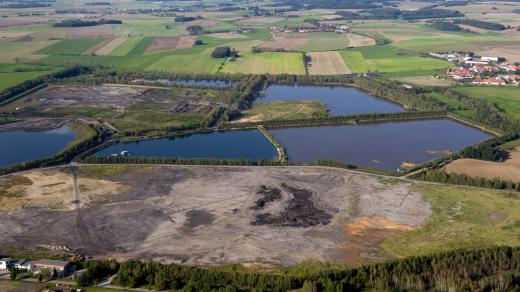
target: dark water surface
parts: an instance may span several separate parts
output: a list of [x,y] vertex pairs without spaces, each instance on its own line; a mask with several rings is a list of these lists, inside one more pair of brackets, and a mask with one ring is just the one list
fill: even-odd
[[0,167],[5,167],[12,164],[16,164],[25,161],[29,161],[37,159],[51,157],[58,153],[61,150],[65,148],[67,144],[75,138],[75,134],[73,130],[67,126],[63,126],[56,129],[38,132],[13,131],[5,132],[0,132],[0,149],[2,150],[0,153]]
[[328,87],[304,86],[270,85],[264,92],[264,96],[256,101],[259,102],[270,102],[284,100],[319,100],[325,103],[331,115],[342,115],[366,113],[401,112],[406,111],[401,106],[397,104],[382,98],[375,97],[355,88],[343,87]]
[[403,162],[422,163],[445,155],[444,151],[454,151],[490,138],[492,136],[480,130],[446,119],[417,121],[393,122],[378,124],[351,125],[278,129],[269,131],[285,148],[290,161],[299,162],[313,162],[318,159],[331,159],[355,165],[381,169],[389,171],[397,171]]
[[96,153],[92,156],[109,156],[114,154],[118,154],[125,150],[129,152],[130,156],[157,157],[207,158],[234,159],[240,159],[242,158],[254,160],[265,159],[272,159],[277,157],[276,149],[272,145],[258,130],[245,130],[243,131],[236,131],[204,133],[181,137],[144,140],[140,141],[114,144]]

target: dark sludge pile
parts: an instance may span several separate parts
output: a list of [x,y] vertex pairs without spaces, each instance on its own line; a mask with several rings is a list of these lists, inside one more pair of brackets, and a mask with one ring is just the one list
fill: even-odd
[[[312,192],[306,189],[301,189],[288,186],[286,184],[282,184],[282,186],[287,192],[291,194],[291,198],[287,202],[287,206],[277,216],[270,213],[263,213],[255,215],[255,220],[250,223],[253,225],[267,225],[293,227],[306,227],[315,226],[319,224],[325,225],[329,224],[333,216],[330,214],[322,210],[315,207],[311,199],[312,195]],[[264,191],[265,197],[257,201],[257,207],[260,200],[262,205],[261,210],[267,202],[275,201],[272,199],[277,193],[273,196],[273,190],[280,190],[275,188],[265,188],[268,190],[267,195]],[[272,200],[261,200],[269,197]]]
[[276,188],[271,188],[264,185],[262,185],[257,193],[258,194],[263,195],[263,197],[259,199],[255,202],[255,205],[250,207],[250,209],[255,210],[263,209],[267,202],[268,203],[276,200],[280,200],[282,198],[281,191],[280,189]]

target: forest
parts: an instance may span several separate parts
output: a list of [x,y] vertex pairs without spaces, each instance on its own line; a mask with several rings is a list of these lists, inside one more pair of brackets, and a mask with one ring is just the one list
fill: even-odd
[[314,262],[305,262],[293,267],[277,267],[274,272],[257,272],[249,270],[240,265],[231,264],[218,267],[201,267],[173,264],[164,264],[148,261],[129,260],[118,264],[113,261],[88,261],[77,263],[92,270],[87,276],[79,278],[77,282],[86,286],[99,280],[117,271],[119,285],[134,288],[138,287],[158,290],[209,291],[286,291],[298,289],[302,291],[358,291],[375,290],[396,291],[417,290],[484,291],[511,291],[520,288],[520,247],[508,247],[502,246],[483,249],[461,249],[442,253],[391,260],[379,263],[351,266]]
[[507,28],[507,27],[501,24],[492,22],[483,21],[471,19],[465,18],[467,19],[458,19],[453,21],[454,24],[459,24],[468,25],[488,30],[503,30]]

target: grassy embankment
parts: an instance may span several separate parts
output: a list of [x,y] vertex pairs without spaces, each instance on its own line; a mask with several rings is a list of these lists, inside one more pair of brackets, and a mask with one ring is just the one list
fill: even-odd
[[385,240],[380,246],[390,255],[396,257],[402,257],[429,254],[461,248],[480,248],[500,245],[519,246],[518,231],[520,227],[520,196],[517,192],[451,186],[429,185],[415,186],[415,191],[422,193],[431,202],[433,214],[425,226],[409,233]]

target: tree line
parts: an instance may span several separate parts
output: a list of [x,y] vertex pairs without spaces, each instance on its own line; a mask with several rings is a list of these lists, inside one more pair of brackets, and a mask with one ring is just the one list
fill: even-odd
[[464,19],[457,19],[452,22],[455,24],[459,24],[468,25],[488,30],[505,30],[507,27],[501,24],[493,22],[484,21],[466,18]]
[[6,89],[0,93],[0,104],[4,103],[13,98],[19,95],[32,89],[43,85],[48,82],[52,82],[85,74],[88,74],[92,72],[90,67],[82,66],[73,66],[54,73],[49,74],[41,77],[30,80],[25,81],[19,84],[12,87]]
[[[442,291],[515,291],[520,289],[520,247],[509,247],[501,246],[482,249],[461,249],[427,255],[415,256],[376,263],[353,266],[315,262],[305,262],[293,267],[277,267],[274,272],[261,272],[249,270],[240,265],[227,265],[219,267],[181,265],[177,264],[164,264],[149,261],[131,260],[120,263],[117,272],[117,281],[120,286],[133,288],[142,287],[157,290],[212,291],[285,291],[301,289],[301,291],[364,291],[368,290],[413,291],[425,290]],[[102,263],[97,262],[95,271],[114,271],[117,266],[114,262]]]
[[87,20],[73,19],[66,19],[61,22],[53,24],[53,27],[80,27],[95,26],[107,24],[122,24],[122,20],[105,19],[95,20],[91,20],[85,21]]
[[331,124],[353,124],[366,123],[381,122],[400,121],[414,119],[437,118],[446,117],[446,111],[414,111],[412,112],[375,113],[370,113],[347,115],[325,116],[320,116],[308,118],[290,119],[276,119],[257,122],[233,123],[221,123],[219,126],[220,129],[245,128],[252,128],[260,125],[268,128],[297,126],[305,126]]
[[453,173],[448,173],[441,169],[429,169],[425,171],[412,176],[412,178],[421,180],[448,184],[465,185],[470,186],[490,188],[501,189],[509,189],[513,190],[520,191],[520,183],[515,183],[511,181],[498,179],[498,178],[493,179],[489,179],[481,177],[476,178],[461,174]]

